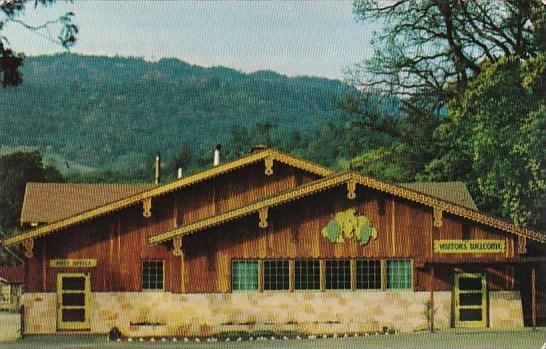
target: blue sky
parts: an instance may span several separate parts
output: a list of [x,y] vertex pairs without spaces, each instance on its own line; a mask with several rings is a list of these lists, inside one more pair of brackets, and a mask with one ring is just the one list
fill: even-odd
[[[306,75],[343,79],[345,69],[371,55],[370,40],[372,33],[378,27],[355,22],[351,1],[231,1],[227,2],[213,1],[106,1],[78,0],[74,4],[60,3],[50,8],[34,10],[31,5],[22,19],[29,23],[36,24],[58,16],[68,10],[76,13],[75,21],[80,29],[80,40],[72,52],[85,54],[135,56],[153,60],[165,57],[175,57],[193,64],[205,66],[227,66],[247,72],[269,69],[291,76]],[[62,51],[59,47],[12,23],[4,31],[14,49],[32,55]]]

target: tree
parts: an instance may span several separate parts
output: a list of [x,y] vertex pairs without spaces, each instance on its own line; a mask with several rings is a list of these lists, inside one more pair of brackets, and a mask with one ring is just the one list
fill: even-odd
[[505,56],[513,56],[524,59],[546,52],[546,5],[539,0],[506,0],[502,1],[462,0],[403,0],[391,1],[355,0],[354,11],[359,21],[377,21],[383,25],[383,30],[374,36],[373,43],[376,48],[372,58],[357,65],[350,72],[352,83],[363,88],[376,90],[380,93],[405,97],[405,101],[414,105],[428,106],[433,110],[465,89],[471,77],[480,73],[482,69],[481,63],[487,61],[495,63]]
[[505,57],[494,63],[488,63],[481,66],[481,73],[472,80],[463,94],[449,101],[448,106],[449,116],[435,132],[437,158],[428,164],[423,177],[434,180],[445,180],[464,179],[471,183],[479,205],[502,216],[509,218],[520,226],[539,226],[544,223],[546,217],[542,216],[546,201],[546,95],[546,55],[541,54],[523,61],[514,56]]
[[[44,7],[53,5],[58,0],[4,0],[0,2],[0,66],[1,82],[3,87],[20,85],[23,79],[20,70],[23,63],[24,54],[15,52],[9,48],[9,40],[1,34],[4,27],[9,24],[14,24],[19,25],[38,34],[43,38],[68,49],[74,45],[76,41],[78,32],[78,28],[72,21],[74,13],[68,12],[56,19],[48,21],[38,26],[29,25],[20,18],[24,12],[26,7],[31,4],[36,8],[40,6]],[[59,34],[56,38],[51,34],[50,27],[56,25],[60,26]]]
[[26,184],[29,182],[63,182],[63,177],[59,171],[53,166],[44,166],[40,152],[16,152],[11,154],[0,157],[0,230],[9,233],[15,231],[19,225],[19,219],[22,207]]

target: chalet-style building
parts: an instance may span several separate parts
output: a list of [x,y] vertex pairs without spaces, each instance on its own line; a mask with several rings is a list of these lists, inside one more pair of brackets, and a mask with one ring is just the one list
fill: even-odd
[[22,221],[30,229],[1,241],[9,249],[21,244],[25,255],[24,333],[51,333],[74,330],[104,333],[117,326],[127,336],[165,335],[200,336],[232,330],[292,330],[307,333],[351,333],[390,329],[401,332],[466,327],[509,329],[534,325],[544,318],[544,305],[538,289],[543,282],[537,270],[544,261],[546,237],[542,232],[522,228],[478,211],[463,183],[419,183],[395,185],[351,172],[339,173],[269,148],[258,148],[242,158],[169,183],[154,185],[106,185],[30,183],[26,190]]

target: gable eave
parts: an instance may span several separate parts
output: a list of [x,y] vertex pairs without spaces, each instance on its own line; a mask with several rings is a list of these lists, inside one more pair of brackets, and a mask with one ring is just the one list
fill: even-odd
[[184,236],[222,224],[257,212],[261,209],[277,206],[303,198],[326,189],[352,181],[366,187],[373,189],[429,207],[438,209],[456,216],[497,229],[546,244],[546,235],[542,232],[517,226],[505,220],[441,199],[410,189],[401,186],[351,172],[338,174],[314,181],[284,193],[275,196],[225,213],[217,216],[211,217],[152,236],[148,239],[149,245],[155,245],[174,238]]
[[46,235],[95,218],[111,213],[138,203],[143,200],[167,194],[168,193],[224,174],[268,158],[280,163],[323,177],[335,173],[332,170],[309,161],[303,160],[274,149],[270,148],[252,153],[238,159],[209,169],[187,177],[176,180],[107,204],[87,211],[82,212],[66,218],[14,235],[3,240],[2,244],[6,246],[12,246],[23,242],[23,241]]

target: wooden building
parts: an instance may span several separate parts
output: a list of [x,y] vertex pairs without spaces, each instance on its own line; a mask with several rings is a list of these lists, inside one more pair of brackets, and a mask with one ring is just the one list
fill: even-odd
[[536,291],[542,281],[537,271],[544,259],[546,236],[541,232],[519,227],[478,211],[463,183],[414,183],[396,185],[350,172],[340,173],[272,149],[259,148],[240,159],[213,167],[198,174],[159,185],[28,184],[21,220],[30,228],[1,242],[8,247],[21,245],[25,253],[25,333],[42,333],[77,330],[105,333],[115,326],[127,335],[203,335],[232,330],[293,330],[309,333],[337,333],[374,331],[387,328],[402,332],[459,327],[515,328],[534,325],[544,317],[543,296]]

